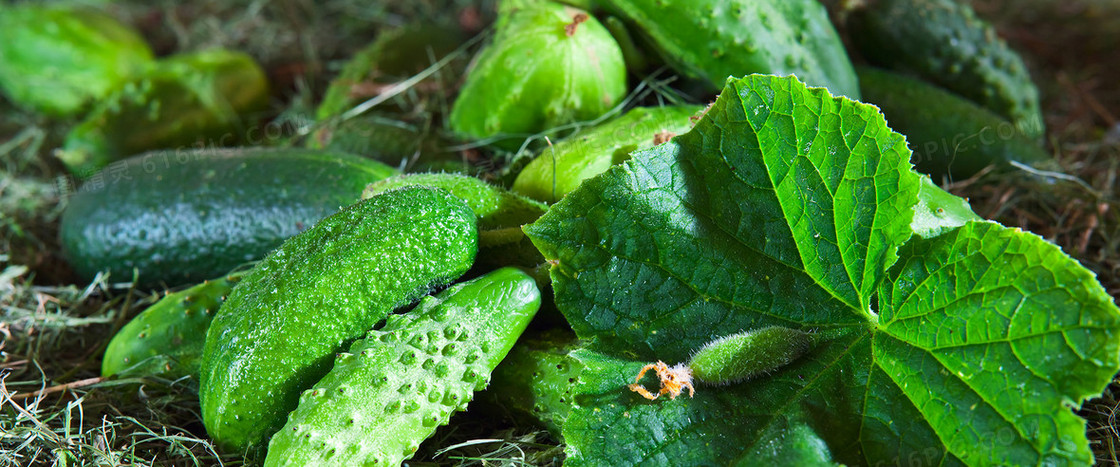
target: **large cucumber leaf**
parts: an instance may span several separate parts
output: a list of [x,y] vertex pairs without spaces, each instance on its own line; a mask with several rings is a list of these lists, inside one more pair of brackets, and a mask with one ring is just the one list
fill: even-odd
[[[1101,390],[1120,367],[1120,312],[1090,272],[1038,236],[979,220],[943,194],[932,196],[911,168],[904,138],[890,130],[877,109],[803,85],[793,78],[754,75],[732,80],[696,128],[669,143],[634,154],[631,160],[586,182],[525,230],[551,264],[557,305],[589,348],[572,354],[584,364],[571,411],[562,428],[571,465],[698,465],[773,461],[805,463],[1024,464],[1091,463],[1083,422],[1070,407]],[[823,336],[807,356],[765,377],[730,386],[699,386],[694,397],[648,401],[626,388],[646,362],[682,362],[699,346],[717,337],[771,325],[803,329]],[[951,214],[938,221],[936,203],[945,204]]]

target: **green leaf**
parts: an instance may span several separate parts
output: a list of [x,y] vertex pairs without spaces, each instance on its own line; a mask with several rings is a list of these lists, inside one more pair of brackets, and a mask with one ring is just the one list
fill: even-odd
[[[572,465],[807,463],[1024,464],[1091,462],[1083,423],[1069,407],[1100,391],[1120,367],[1120,312],[1089,271],[1037,236],[976,219],[965,203],[921,181],[911,168],[903,137],[890,131],[876,109],[787,78],[754,75],[732,81],[694,130],[585,182],[525,231],[550,262],[557,304],[589,349],[573,353],[584,365],[563,433]],[[695,395],[649,401],[626,388],[647,362],[684,362],[693,350],[718,337],[775,324],[818,334],[817,343],[806,356],[764,377],[729,386],[697,386]],[[644,386],[655,389],[658,383],[647,374]]]

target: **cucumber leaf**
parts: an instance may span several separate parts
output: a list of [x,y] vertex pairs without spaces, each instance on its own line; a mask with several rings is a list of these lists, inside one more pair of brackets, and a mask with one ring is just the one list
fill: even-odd
[[[634,153],[631,160],[587,181],[525,230],[550,263],[557,304],[587,348],[572,354],[584,365],[563,431],[571,465],[719,464],[798,460],[798,464],[1036,464],[1092,462],[1082,422],[1070,407],[1101,391],[1120,367],[1120,312],[1090,272],[1038,236],[977,219],[957,198],[927,188],[911,168],[904,138],[890,130],[876,108],[806,87],[794,78],[755,75],[729,80],[722,94],[693,130],[664,145]],[[764,377],[729,386],[697,386],[695,396],[649,401],[626,388],[646,362],[684,362],[693,350],[715,338],[772,324],[806,330],[822,336],[807,356]]]

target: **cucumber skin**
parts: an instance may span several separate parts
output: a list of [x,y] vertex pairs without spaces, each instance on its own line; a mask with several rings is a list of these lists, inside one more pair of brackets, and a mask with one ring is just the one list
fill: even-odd
[[97,11],[83,8],[25,4],[18,6],[0,6],[0,88],[18,105],[55,117],[76,116],[86,109],[91,101],[104,97],[120,84],[152,62],[154,56],[149,46],[137,32],[113,18]]
[[692,356],[688,364],[694,378],[699,382],[718,385],[739,382],[768,374],[797,360],[811,349],[813,342],[812,335],[803,331],[777,326],[773,326],[730,335],[712,341],[697,350]]
[[363,200],[383,192],[408,186],[429,186],[446,190],[462,200],[475,212],[480,230],[487,230],[514,227],[519,228],[536,220],[548,209],[546,205],[490,184],[478,178],[453,173],[421,173],[393,176],[370,184],[362,193]]
[[232,451],[254,451],[284,424],[285,415],[296,407],[300,394],[327,373],[335,354],[344,349],[343,344],[362,335],[393,310],[417,300],[434,288],[449,283],[469,269],[477,251],[477,229],[473,212],[453,195],[441,190],[414,187],[392,191],[345,208],[285,242],[249,272],[221,308],[208,330],[202,363],[200,397],[204,426],[217,444]]
[[1004,168],[1011,160],[1032,166],[1050,160],[1050,156],[1033,140],[1018,132],[1012,123],[966,99],[927,83],[895,73],[866,67],[858,69],[865,101],[878,106],[886,118],[890,128],[904,135],[913,154],[912,160],[917,171],[931,175],[935,181],[947,176],[957,179],[965,179],[992,165]]
[[114,161],[149,150],[195,147],[228,146],[249,138],[244,118],[250,114],[264,109],[268,104],[269,86],[264,70],[250,57],[243,53],[217,49],[171,57],[157,62],[142,74],[115,90],[88,114],[83,121],[70,130],[57,156],[71,172],[83,178],[94,171]]
[[[621,50],[609,32],[592,15],[576,26],[571,37],[564,31],[583,11],[548,0],[508,0],[500,3],[493,42],[486,46],[469,72],[466,81],[454,103],[448,121],[450,129],[464,139],[480,140],[501,135],[528,135],[543,132],[570,123],[594,119],[604,114],[621,101],[628,91],[625,65]],[[523,138],[512,138],[496,143],[509,150],[517,149],[523,142]]]
[[992,26],[976,16],[969,4],[955,0],[876,0],[867,2],[865,7],[854,10],[849,17],[848,28],[853,44],[868,61],[876,66],[911,73],[964,97],[1011,121],[1027,137],[1035,139],[1043,135],[1044,127],[1039,101],[1039,94],[1021,57],[999,38]]
[[183,376],[198,376],[201,356],[207,330],[216,312],[243,274],[238,272],[188,288],[182,291],[168,294],[142,312],[118,331],[106,348],[102,366],[102,377],[108,377],[121,372],[130,375],[143,375],[158,374],[169,379],[176,379]]
[[570,352],[579,348],[578,342],[570,332],[556,331],[546,333],[538,338],[519,343],[494,372],[492,390],[486,394],[500,406],[526,417],[545,428],[558,440],[562,439],[562,427],[574,403],[574,392],[580,375],[584,367],[579,360],[570,356]]
[[67,259],[79,275],[88,280],[104,269],[120,280],[131,280],[133,268],[140,270],[139,285],[195,283],[221,275],[247,261],[261,258],[285,240],[356,200],[366,184],[393,175],[396,171],[382,164],[351,155],[327,151],[257,148],[152,152],[119,162],[96,174],[71,198],[61,220],[60,237]]
[[691,117],[703,109],[699,106],[668,106],[664,107],[640,107],[632,109],[618,118],[583,131],[561,141],[550,148],[545,148],[518,175],[511,188],[515,192],[531,198],[550,203],[555,202],[576,188],[585,180],[606,171],[609,167],[628,159],[631,152],[654,146],[654,136],[663,130],[675,134],[682,134],[690,130],[693,123]]
[[683,74],[703,81],[711,94],[722,89],[728,76],[741,77],[753,73],[787,75],[794,74],[802,81],[810,85],[827,87],[833,95],[843,95],[853,99],[859,99],[859,85],[852,66],[838,34],[829,19],[826,9],[816,0],[601,0],[601,4],[610,12],[621,17],[656,49],[667,63]]
[[538,310],[542,299],[533,278],[516,268],[503,268],[471,281],[456,285],[433,297],[427,297],[412,312],[390,316],[384,327],[355,342],[348,352],[339,355],[331,372],[301,396],[299,407],[290,414],[287,424],[271,440],[265,466],[397,465],[414,454],[420,443],[448,421],[453,412],[464,410],[475,392],[485,388],[495,367],[505,357]]

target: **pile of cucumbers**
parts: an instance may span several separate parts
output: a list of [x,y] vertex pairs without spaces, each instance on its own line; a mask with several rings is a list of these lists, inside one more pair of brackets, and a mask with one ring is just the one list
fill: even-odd
[[[1039,97],[1022,60],[966,5],[953,0],[871,0],[847,3],[838,29],[818,0],[601,0],[597,1],[501,0],[486,40],[470,41],[456,25],[418,22],[387,32],[355,55],[332,82],[303,137],[271,139],[272,146],[247,147],[268,109],[268,75],[246,53],[206,49],[157,59],[139,34],[101,11],[53,5],[0,6],[0,88],[13,104],[73,124],[55,157],[84,184],[70,199],[61,224],[61,241],[74,271],[87,281],[102,275],[143,287],[190,286],[160,299],[118,332],[104,355],[103,376],[157,374],[198,379],[203,423],[217,446],[269,465],[399,465],[482,389],[541,307],[547,281],[535,273],[544,260],[520,231],[582,182],[627,159],[632,151],[657,145],[687,131],[727,78],[755,73],[790,75],[841,96],[878,105],[894,129],[906,135],[918,169],[938,177],[967,178],[990,166],[1046,162]],[[459,89],[445,109],[410,109],[406,100],[377,99],[413,78]],[[507,375],[530,374],[543,363],[563,367],[563,337],[514,353]],[[677,76],[673,105],[633,105],[639,91],[666,68]],[[536,156],[510,165],[505,160],[527,152]]]

